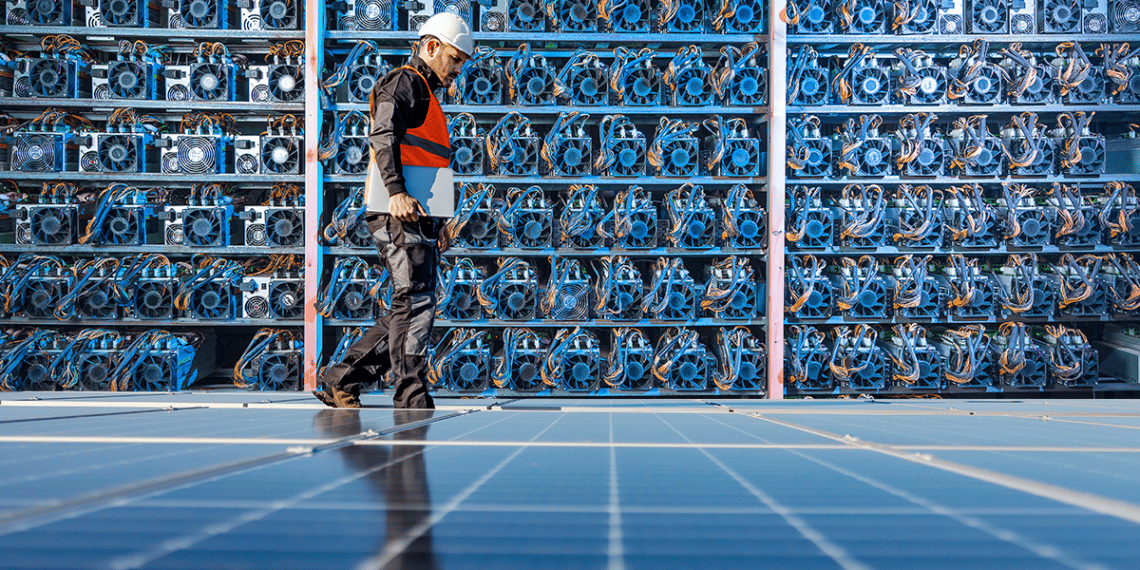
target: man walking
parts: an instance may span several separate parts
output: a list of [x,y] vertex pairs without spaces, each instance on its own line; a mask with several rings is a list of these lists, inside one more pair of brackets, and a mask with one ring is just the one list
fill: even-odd
[[[392,297],[390,311],[349,348],[343,362],[330,366],[313,395],[331,407],[359,408],[360,385],[381,378],[389,370],[393,372],[395,389],[393,401],[396,408],[435,408],[427,384],[427,351],[434,321],[441,232],[446,219],[452,215],[454,191],[450,186],[450,143],[447,122],[434,91],[451,84],[475,49],[473,35],[464,20],[447,12],[434,15],[420,28],[418,48],[406,65],[393,70],[378,82],[371,97],[370,161],[366,186],[366,220],[383,267],[387,268],[391,277]],[[441,191],[438,181],[445,181]]]

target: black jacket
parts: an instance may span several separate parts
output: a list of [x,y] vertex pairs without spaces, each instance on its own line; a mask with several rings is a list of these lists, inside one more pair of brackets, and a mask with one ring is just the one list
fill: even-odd
[[390,196],[406,192],[405,179],[402,173],[399,145],[408,130],[422,126],[426,119],[430,104],[431,93],[441,87],[441,81],[425,62],[417,56],[412,56],[407,64],[415,68],[427,79],[428,85],[413,71],[406,69],[393,70],[381,79],[374,88],[372,95],[371,113],[372,124],[369,141],[385,184]]

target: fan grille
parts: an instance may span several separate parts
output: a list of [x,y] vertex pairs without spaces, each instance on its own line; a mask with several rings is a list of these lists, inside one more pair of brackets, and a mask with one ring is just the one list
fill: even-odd
[[12,159],[15,170],[27,172],[43,172],[59,170],[58,165],[61,158],[58,153],[55,135],[39,134],[17,134]]
[[217,158],[218,160],[216,140],[210,137],[201,137],[189,136],[179,138],[177,157],[178,172],[186,174],[197,174],[216,173],[218,169]]

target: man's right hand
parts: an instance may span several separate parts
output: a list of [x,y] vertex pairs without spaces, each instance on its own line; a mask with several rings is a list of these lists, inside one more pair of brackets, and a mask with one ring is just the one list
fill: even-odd
[[417,221],[421,215],[426,216],[427,214],[418,200],[406,193],[402,193],[390,197],[389,202],[389,212],[391,216],[403,222]]

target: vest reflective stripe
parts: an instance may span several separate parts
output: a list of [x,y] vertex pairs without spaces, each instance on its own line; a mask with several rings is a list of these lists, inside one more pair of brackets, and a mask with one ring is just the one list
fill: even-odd
[[439,168],[448,168],[450,164],[450,141],[447,120],[437,99],[431,90],[426,78],[412,66],[404,66],[398,69],[409,69],[415,72],[429,88],[430,104],[426,119],[420,127],[409,129],[400,145],[401,164]]

